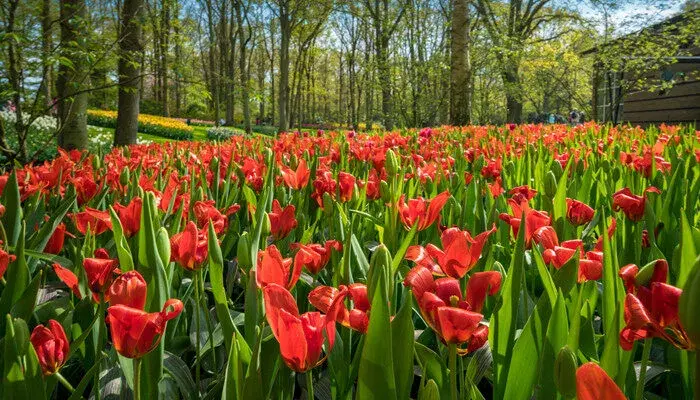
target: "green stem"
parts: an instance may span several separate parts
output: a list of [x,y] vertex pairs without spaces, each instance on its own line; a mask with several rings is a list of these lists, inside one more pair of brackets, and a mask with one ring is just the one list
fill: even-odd
[[200,306],[200,298],[199,281],[200,275],[198,271],[194,276],[195,294],[195,300],[196,304],[195,309],[196,342],[196,363],[195,367],[196,381],[196,387],[199,394],[199,391],[201,379],[200,364],[201,360],[200,347],[200,330],[201,326],[199,314]]
[[647,337],[644,341],[643,353],[639,377],[636,388],[635,400],[642,400],[643,398],[646,373],[652,345],[652,339]]
[[694,399],[696,400],[700,400],[700,352],[696,351],[695,356],[695,360],[694,383],[695,387],[694,392]]
[[141,368],[141,358],[133,358],[134,390],[134,400],[140,400],[140,386],[141,380],[140,376]]
[[456,344],[449,344],[449,363],[450,375],[451,397],[452,400],[458,400],[457,383],[456,358],[457,350]]
[[[212,359],[214,368],[214,371],[218,371],[217,361],[216,356],[216,352],[214,348],[213,339],[213,335],[214,329],[209,310],[207,307],[205,301],[204,310],[205,320],[207,325],[208,335],[208,343],[211,348]],[[204,275],[202,270],[199,271],[200,276],[198,280],[199,280],[201,287],[201,293],[204,293]]]
[[310,400],[314,400],[313,378],[312,374],[312,370],[310,370],[306,372],[306,383],[307,399]]
[[[100,360],[99,356],[104,346],[106,332],[105,331],[104,313],[106,308],[106,304],[104,300],[104,295],[100,293],[100,301],[97,312],[98,316],[97,321],[98,324],[97,341],[95,349],[95,360]],[[96,373],[94,379],[94,394],[95,400],[100,400],[99,379],[99,373]]]
[[73,393],[75,390],[71,384],[58,372],[57,371],[54,375],[63,386],[71,393]]

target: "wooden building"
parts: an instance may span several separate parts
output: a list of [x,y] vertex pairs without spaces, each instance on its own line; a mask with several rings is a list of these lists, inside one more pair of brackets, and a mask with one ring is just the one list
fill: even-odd
[[[642,71],[637,71],[636,76],[625,76],[625,72],[616,72],[607,70],[598,63],[595,69],[593,79],[592,118],[598,122],[629,123],[642,126],[664,123],[693,123],[700,122],[700,43],[698,38],[680,46],[678,55],[656,59],[659,63]],[[688,22],[688,14],[681,14],[670,19],[645,29],[645,34],[673,35],[674,30]],[[636,86],[629,84],[631,79],[638,81],[640,75],[644,84],[633,89],[624,89]],[[636,55],[619,54],[620,60],[640,56]],[[600,49],[594,48],[583,53],[595,55]],[[640,34],[636,33],[616,40],[625,40],[630,36]],[[673,26],[670,31],[663,28]],[[690,21],[697,21],[693,17]]]

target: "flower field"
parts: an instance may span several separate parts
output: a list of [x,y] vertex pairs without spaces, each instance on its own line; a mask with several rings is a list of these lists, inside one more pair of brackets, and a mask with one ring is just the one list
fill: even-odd
[[133,398],[322,399],[687,399],[700,397],[700,366],[696,352],[700,339],[700,250],[700,132],[690,127],[662,126],[654,129],[589,125],[531,125],[424,129],[368,134],[349,132],[288,133],[272,137],[235,135],[223,142],[175,142],[116,148],[102,158],[79,152],[61,152],[53,161],[18,168],[1,176],[0,327],[3,378],[0,399],[105,398],[133,393]]
[[[138,119],[138,132],[171,139],[182,140],[191,140],[193,137],[193,128],[187,124],[185,120],[146,114],[139,114]],[[90,125],[108,128],[115,128],[117,124],[117,111],[89,109],[87,113],[88,124]]]

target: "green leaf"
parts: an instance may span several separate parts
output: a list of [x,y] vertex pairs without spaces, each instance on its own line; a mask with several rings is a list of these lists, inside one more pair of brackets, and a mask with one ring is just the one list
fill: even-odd
[[[28,267],[26,263],[24,247],[24,233],[25,227],[22,223],[19,235],[19,239],[15,251],[16,259],[8,265],[5,275],[6,280],[9,284],[5,286],[0,297],[0,316],[9,313],[12,307],[21,297],[30,280],[30,275]],[[0,322],[0,328],[4,329],[5,320],[3,318]]]
[[687,218],[685,211],[681,211],[681,224],[680,253],[680,257],[679,261],[676,265],[676,269],[678,276],[675,286],[682,288],[685,284],[695,263],[695,259],[697,258],[697,250],[695,246],[692,230]]
[[[60,224],[66,214],[74,204],[76,197],[72,196],[63,201],[56,210],[52,211],[49,220],[44,222],[39,230],[28,244],[27,249],[40,253],[44,251],[46,245],[56,229]],[[34,272],[38,259],[27,253],[27,255],[31,257],[29,264],[29,268],[31,272]]]
[[1,196],[0,203],[5,206],[6,210],[1,219],[3,225],[7,236],[8,245],[13,246],[17,244],[22,226],[23,212],[22,210],[20,196],[16,173],[13,171],[10,175]]
[[[376,276],[376,285],[374,285],[369,326],[366,336],[359,367],[359,373],[357,391],[357,397],[363,399],[374,399],[389,400],[398,398],[394,372],[394,364],[392,354],[393,344],[391,330],[388,291],[385,286],[391,284],[384,273],[378,272]],[[382,256],[379,261],[382,265],[378,267],[384,270],[389,270],[392,263]],[[376,252],[374,257],[380,257]]]
[[433,380],[439,388],[441,394],[441,398],[449,398],[450,394],[450,386],[449,388],[450,379],[447,373],[448,369],[443,360],[438,354],[420,343],[416,342],[415,345],[416,358],[421,367],[424,378],[425,379]]
[[426,385],[421,388],[418,394],[418,400],[440,400],[440,395],[438,387],[434,380],[431,379],[427,381]]
[[405,255],[407,250],[416,234],[417,230],[418,224],[414,224],[410,231],[405,237],[396,253],[393,258],[392,267],[392,272],[396,273]]
[[412,302],[413,297],[410,291],[405,291],[405,300],[399,311],[395,317],[391,322],[391,333],[392,351],[394,367],[394,374],[396,386],[397,399],[405,399],[409,398],[414,374],[413,368],[414,340],[414,327],[412,319]]
[[197,390],[196,385],[193,379],[188,366],[182,359],[169,352],[165,352],[164,357],[164,367],[168,374],[173,377],[179,388],[181,394],[189,399],[197,399]]
[[5,322],[5,329],[3,363],[4,367],[3,374],[2,397],[9,399],[42,399],[46,398],[42,373],[36,353],[29,340],[30,336],[26,322],[21,319],[12,319],[11,315],[6,315]]
[[542,363],[540,379],[540,386],[541,390],[538,394],[538,398],[556,398],[557,390],[555,386],[551,384],[554,380],[554,366],[556,358],[560,349],[566,345],[568,336],[569,324],[567,317],[567,312],[564,297],[560,290],[549,321],[545,339],[542,357]]
[[574,161],[570,159],[562,175],[559,179],[553,202],[553,210],[552,221],[559,237],[565,237],[564,232],[566,213],[567,209],[566,205],[567,183],[570,168]]
[[118,216],[112,206],[109,206],[110,217],[112,224],[112,228],[117,255],[119,260],[120,268],[124,271],[130,271],[134,269],[134,264],[129,244],[123,232],[123,228]]
[[521,223],[509,270],[501,290],[500,305],[493,314],[490,320],[489,339],[494,359],[494,398],[503,398],[506,387],[506,378],[509,374],[509,369],[513,355],[513,347],[517,326],[519,301],[524,272],[525,234],[525,219],[523,216]]
[[26,321],[30,319],[34,311],[36,305],[39,289],[42,282],[43,271],[38,271],[40,272],[36,275],[17,302],[12,306],[11,313],[12,316]]
[[215,311],[220,322],[227,350],[230,352],[234,333],[234,324],[227,303],[227,297],[224,286],[224,275],[223,277],[224,263],[222,253],[212,222],[209,222],[208,243],[209,271],[210,279],[215,302]]

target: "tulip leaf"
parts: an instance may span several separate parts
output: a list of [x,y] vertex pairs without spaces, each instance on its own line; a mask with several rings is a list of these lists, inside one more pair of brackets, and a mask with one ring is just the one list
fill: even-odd
[[[30,273],[26,261],[24,247],[25,249],[24,232],[26,227],[22,224],[15,252],[16,259],[8,265],[5,275],[6,280],[9,284],[5,286],[0,297],[0,316],[9,313],[12,307],[21,297],[30,281]],[[6,319],[0,319],[0,330],[5,328],[4,323]]]
[[687,218],[685,211],[681,211],[681,232],[679,248],[680,246],[680,256],[678,262],[674,264],[675,270],[678,276],[675,286],[682,288],[685,284],[695,263],[695,259],[697,258],[697,249],[696,249],[692,230]]
[[0,397],[10,399],[46,399],[42,372],[36,352],[29,339],[30,337],[28,326],[24,320],[19,318],[13,319],[10,315],[6,315],[5,322],[4,350],[3,355],[3,381],[0,390]]
[[440,393],[438,387],[436,383],[433,379],[429,379],[425,386],[421,387],[418,394],[418,400],[440,400]]
[[[359,367],[359,373],[357,391],[357,397],[363,399],[376,399],[386,400],[397,399],[397,390],[394,373],[393,348],[391,329],[388,291],[386,286],[391,284],[386,275],[380,271],[375,273],[373,292],[369,325],[365,340]],[[381,257],[376,266],[384,271],[391,268],[390,258]],[[382,246],[373,257],[380,257],[381,250]],[[388,253],[385,248],[383,253]]]
[[415,355],[419,365],[421,367],[424,379],[434,380],[439,389],[441,394],[440,398],[449,398],[450,394],[450,379],[447,373],[448,369],[444,361],[437,353],[420,343],[416,342],[415,345]]
[[217,316],[220,322],[227,350],[231,353],[231,344],[234,334],[234,325],[233,320],[229,311],[224,285],[224,263],[221,249],[211,220],[208,226],[208,246],[209,268],[209,275],[215,302],[215,308]]
[[545,337],[543,351],[541,355],[542,361],[540,379],[540,390],[538,394],[538,398],[548,399],[552,398],[556,398],[557,392],[556,386],[551,384],[555,380],[554,369],[555,361],[560,349],[566,345],[568,336],[569,325],[564,295],[559,291],[548,325]]
[[[75,386],[74,391],[68,400],[74,400],[83,399],[82,395],[85,391],[89,384],[92,382],[94,375],[100,372],[102,364],[101,362],[103,357],[104,357],[104,353],[100,352],[92,367],[86,372],[81,380],[77,386]],[[131,364],[130,359],[126,359]]]
[[4,227],[8,243],[6,245],[14,246],[17,244],[22,226],[23,213],[21,205],[21,201],[16,173],[14,170],[10,175],[0,198],[0,204],[4,205],[6,209],[5,214],[2,216],[1,220]]
[[197,390],[196,385],[193,379],[188,366],[182,359],[171,353],[166,351],[164,355],[164,367],[167,372],[176,382],[181,394],[186,398],[191,399],[197,399]]
[[116,250],[119,261],[120,269],[123,271],[129,271],[134,269],[134,264],[131,251],[127,240],[124,234],[121,222],[114,209],[110,206],[109,211],[112,224],[112,228]]
[[399,267],[407,251],[407,250],[416,234],[418,226],[418,224],[414,224],[410,231],[405,237],[396,253],[393,258],[392,267],[392,272],[395,274]]
[[414,325],[412,319],[412,302],[413,297],[410,291],[405,291],[405,300],[399,311],[391,322],[392,344],[392,350],[397,399],[404,399],[409,398],[414,373],[413,369],[414,339]]
[[[44,222],[39,230],[29,242],[27,246],[27,250],[32,250],[39,253],[43,252],[48,242],[68,211],[73,205],[76,199],[74,195],[64,200],[55,211],[52,211],[49,220]],[[28,253],[26,254],[30,257],[29,268],[31,272],[34,272],[38,259]]]
[[501,290],[500,304],[490,319],[489,338],[494,359],[494,398],[502,398],[506,388],[506,380],[513,355],[513,345],[517,327],[519,302],[523,279],[525,259],[525,221],[524,214],[519,228],[518,235],[509,270]]
[[562,175],[559,179],[553,202],[553,213],[552,217],[553,225],[559,237],[566,237],[564,234],[564,230],[565,226],[564,221],[566,217],[567,205],[566,207],[567,184],[570,169],[574,161],[570,159]]
[[38,293],[41,283],[42,283],[43,271],[39,271],[33,279],[22,295],[12,307],[11,314],[14,317],[22,319],[26,321],[30,319],[34,311],[37,301]]

